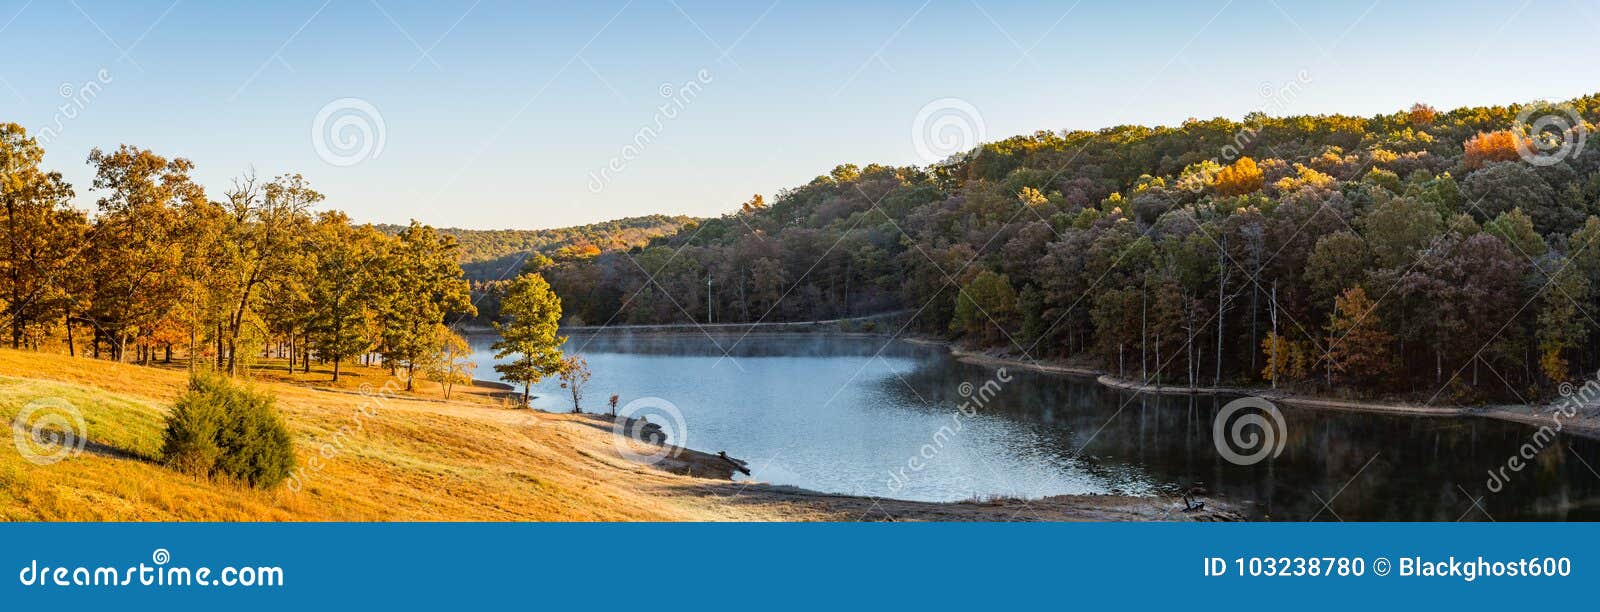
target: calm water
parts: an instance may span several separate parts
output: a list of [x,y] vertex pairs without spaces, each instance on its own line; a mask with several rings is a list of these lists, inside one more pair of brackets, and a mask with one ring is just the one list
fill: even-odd
[[[995,368],[961,363],[942,348],[880,338],[802,335],[750,335],[734,346],[738,336],[608,334],[574,335],[566,349],[585,355],[594,372],[583,408],[601,412],[614,392],[624,404],[645,396],[668,400],[683,414],[682,428],[667,424],[673,443],[747,459],[757,480],[829,492],[930,501],[948,501],[995,496],[1038,497],[1063,494],[1110,493],[1165,496],[1197,484],[1245,505],[1256,518],[1279,520],[1600,520],[1600,478],[1584,464],[1600,467],[1600,443],[1557,437],[1496,493],[1487,490],[1488,470],[1501,468],[1522,445],[1533,442],[1534,428],[1486,419],[1442,419],[1315,411],[1283,407],[1287,441],[1281,455],[1247,467],[1228,462],[1212,443],[1211,428],[1219,403],[1209,398],[1155,397],[1107,389],[1087,380],[1009,370],[1010,382],[1000,382]],[[536,386],[536,408],[570,411],[570,401],[554,380]],[[495,379],[487,338],[476,338],[478,378]]]

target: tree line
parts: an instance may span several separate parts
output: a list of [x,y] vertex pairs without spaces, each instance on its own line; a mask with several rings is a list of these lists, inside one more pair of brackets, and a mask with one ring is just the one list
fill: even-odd
[[[1372,117],[1333,115],[1194,120],[1172,127],[1119,126],[1095,131],[1040,132],[982,145],[970,153],[929,167],[843,166],[767,201],[758,195],[730,214],[690,225],[645,247],[554,263],[544,274],[561,297],[569,324],[791,321],[845,317],[903,309],[916,313],[905,331],[938,335],[1028,359],[1075,359],[1128,378],[1191,385],[1266,384],[1363,393],[1438,394],[1452,400],[1532,400],[1600,362],[1600,156],[1586,137],[1600,117],[1600,98],[1588,95],[1557,109],[1528,105],[1462,108],[1446,112],[1423,105]],[[1530,130],[1517,116],[1533,112],[1570,113],[1582,121],[1563,130]],[[1555,159],[1529,159],[1560,144],[1575,144]]]
[[337,381],[341,364],[356,360],[385,365],[405,378],[409,390],[420,372],[453,372],[448,379],[464,376],[465,343],[446,324],[476,314],[459,261],[461,248],[453,237],[416,222],[392,232],[354,223],[342,212],[316,210],[325,198],[299,174],[285,174],[266,180],[247,173],[215,199],[191,178],[193,162],[128,145],[91,152],[93,211],[74,208],[75,188],[42,165],[44,150],[20,125],[0,123],[0,292],[11,348],[45,349],[127,362],[172,361],[175,350],[195,364],[231,374],[265,356],[286,359],[288,371],[308,372],[313,359],[331,365]]
[[[465,275],[476,291],[488,283],[503,280],[515,275],[532,255],[540,254],[562,261],[590,257],[605,251],[625,249],[646,244],[652,239],[673,234],[696,219],[685,216],[648,215],[554,229],[521,230],[517,229],[487,230],[440,228],[439,232],[455,239],[460,247],[459,255]],[[376,224],[375,228],[387,234],[398,235],[406,226],[390,224]]]

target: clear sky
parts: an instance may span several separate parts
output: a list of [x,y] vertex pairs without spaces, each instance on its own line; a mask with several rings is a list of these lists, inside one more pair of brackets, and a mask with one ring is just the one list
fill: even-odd
[[[0,0],[0,120],[51,131],[47,161],[77,185],[82,206],[93,203],[85,157],[90,149],[128,143],[195,161],[200,181],[218,198],[231,178],[253,167],[260,176],[298,171],[357,220],[482,228],[545,228],[651,213],[720,215],[750,196],[804,183],[841,162],[923,163],[927,143],[913,134],[919,112],[935,100],[954,99],[966,134],[992,140],[1043,129],[1091,129],[1123,123],[1174,124],[1188,117],[1240,117],[1249,112],[1375,114],[1425,101],[1440,108],[1570,97],[1600,91],[1600,5],[1593,1],[1401,2],[1186,1],[1173,3],[968,0],[857,2],[642,0],[567,2],[340,0],[205,2],[198,0]],[[696,80],[698,94],[662,96],[664,83],[677,89]],[[655,134],[624,152],[646,126]],[[1293,95],[1263,96],[1290,85]]]

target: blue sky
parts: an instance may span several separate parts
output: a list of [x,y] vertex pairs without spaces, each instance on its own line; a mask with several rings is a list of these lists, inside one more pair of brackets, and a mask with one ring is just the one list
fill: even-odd
[[[752,193],[772,194],[807,181],[841,162],[922,163],[914,126],[920,110],[935,100],[960,100],[967,133],[993,140],[1041,129],[1090,129],[1125,123],[1174,124],[1188,117],[1241,116],[1249,112],[1374,114],[1424,101],[1440,107],[1565,98],[1600,91],[1600,4],[1593,2],[1292,2],[1288,0],[1144,3],[970,1],[850,2],[652,0],[538,3],[497,1],[301,0],[270,2],[3,0],[0,11],[0,121],[15,121],[36,132],[59,125],[46,161],[76,184],[83,207],[93,203],[85,157],[90,149],[127,143],[194,160],[200,181],[218,198],[232,178],[253,167],[260,176],[299,171],[328,196],[326,207],[345,210],[358,220],[483,228],[554,227],[655,212],[713,216],[731,210]],[[372,136],[342,150],[325,129],[321,155],[312,126],[326,107],[329,127],[346,118]],[[664,116],[662,88],[698,80],[699,92]],[[92,81],[100,82],[93,99],[62,97]],[[656,131],[645,145],[623,152],[646,125]],[[1263,97],[1292,84],[1293,96]],[[615,158],[620,170],[595,178]]]

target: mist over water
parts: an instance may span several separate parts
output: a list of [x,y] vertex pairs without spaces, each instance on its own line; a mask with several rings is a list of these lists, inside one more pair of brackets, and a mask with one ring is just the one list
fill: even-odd
[[[1284,406],[1284,449],[1278,456],[1246,467],[1229,462],[1212,443],[1212,420],[1227,398],[1151,396],[1107,389],[1089,380],[968,364],[951,358],[944,348],[879,337],[814,334],[636,334],[605,332],[572,336],[565,350],[585,355],[593,371],[583,409],[604,412],[609,395],[620,394],[622,404],[643,397],[658,397],[674,403],[685,416],[687,432],[677,443],[708,452],[724,451],[749,462],[756,480],[834,493],[929,501],[953,501],[1000,496],[1031,498],[1065,494],[1151,495],[1153,504],[1196,486],[1234,502],[1256,518],[1276,520],[1600,520],[1600,478],[1583,464],[1600,465],[1600,443],[1559,436],[1494,492],[1488,488],[1489,470],[1499,470],[1535,433],[1530,426],[1478,418],[1431,418],[1304,410]],[[557,380],[535,386],[535,408],[567,412],[572,406]],[[489,337],[473,337],[479,378],[495,380]]]

